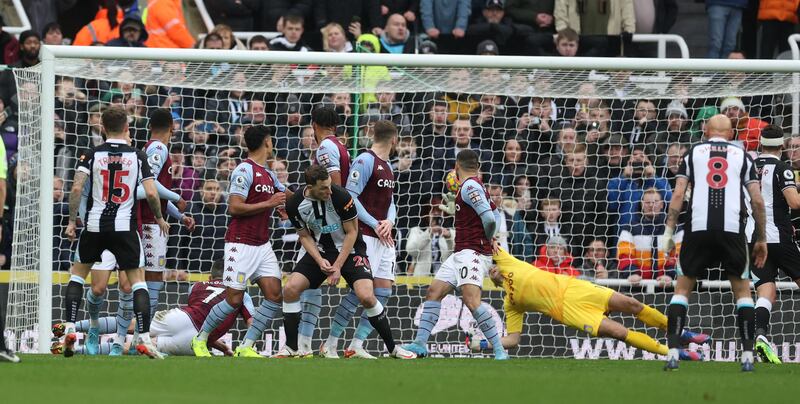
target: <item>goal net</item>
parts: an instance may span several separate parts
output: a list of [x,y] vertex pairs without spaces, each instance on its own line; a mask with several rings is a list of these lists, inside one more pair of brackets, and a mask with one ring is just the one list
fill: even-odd
[[[486,59],[472,57],[426,66],[422,63],[362,64],[370,55],[341,56],[332,64],[276,56],[247,54],[251,63],[236,63],[202,52],[186,61],[157,60],[138,51],[118,59],[62,58],[55,59],[54,119],[42,115],[45,76],[41,67],[16,71],[20,117],[19,145],[9,173],[14,227],[7,325],[10,340],[18,350],[46,352],[52,338],[39,332],[64,318],[62,299],[75,246],[62,235],[68,218],[66,204],[78,152],[101,142],[99,113],[108,105],[123,105],[128,112],[132,141],[140,149],[148,139],[148,114],[158,106],[172,110],[176,131],[169,147],[173,164],[173,189],[191,203],[186,213],[195,218],[198,227],[191,233],[173,220],[167,256],[167,284],[159,303],[159,310],[185,305],[190,283],[208,279],[211,264],[223,256],[229,172],[246,156],[241,135],[248,125],[266,124],[273,129],[274,157],[270,165],[284,185],[297,186],[317,147],[309,123],[310,110],[320,105],[332,105],[340,115],[339,137],[354,154],[369,148],[373,124],[382,119],[394,121],[401,133],[391,160],[397,181],[395,198],[398,211],[396,285],[387,307],[396,338],[406,343],[414,337],[427,287],[441,264],[453,251],[454,219],[437,207],[446,191],[445,179],[459,149],[473,149],[480,153],[483,180],[504,218],[498,237],[516,257],[550,270],[579,276],[628,294],[664,312],[672,291],[676,259],[656,249],[680,156],[689,145],[702,141],[704,121],[716,113],[725,113],[736,123],[738,138],[748,150],[756,151],[755,131],[766,122],[790,128],[792,93],[800,90],[791,73],[752,71],[670,71],[671,60],[649,65],[663,70],[632,68],[631,61],[620,60],[613,70],[584,68],[578,58],[572,68],[551,69],[544,58],[518,68],[487,67]],[[655,357],[619,342],[589,337],[536,313],[526,317],[520,347],[510,352],[517,356],[631,359]],[[737,339],[733,299],[720,271],[713,268],[692,299],[688,328],[711,334],[712,343],[697,348],[712,360],[735,360]],[[466,335],[479,332],[471,315],[456,294],[444,299],[441,316],[430,342],[432,355],[473,356],[463,343]],[[784,361],[800,361],[795,286],[782,281],[772,316],[771,338]],[[291,271],[298,248],[297,237],[288,222],[274,218],[272,243],[284,271]],[[323,286],[323,307],[313,346],[327,336],[334,311],[347,288]],[[266,353],[275,352],[282,338],[280,316],[256,346]],[[497,312],[496,321],[501,325],[503,293],[486,281],[483,296]],[[625,325],[665,340],[662,330],[648,329],[631,317],[612,317]],[[791,138],[786,157],[800,170],[800,139]],[[113,316],[119,304],[115,285],[110,287],[104,314]],[[54,173],[43,169],[42,153],[49,147],[54,156]],[[42,202],[43,188],[53,174],[53,196]],[[44,126],[54,125],[54,143],[42,141]],[[231,341],[239,341],[246,326],[240,322],[231,332]],[[52,255],[39,253],[44,238],[52,238]],[[373,334],[366,348],[379,352],[379,341]],[[41,227],[42,215],[52,215],[52,229]],[[250,288],[257,307],[261,298],[256,288]],[[355,327],[355,319],[343,338],[349,341]],[[52,288],[39,282],[52,277]]]

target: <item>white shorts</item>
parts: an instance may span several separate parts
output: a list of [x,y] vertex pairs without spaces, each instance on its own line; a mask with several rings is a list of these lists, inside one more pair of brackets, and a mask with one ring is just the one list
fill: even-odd
[[169,355],[182,356],[194,356],[191,345],[193,337],[198,333],[188,314],[177,308],[156,312],[150,326],[150,337],[157,337],[156,344],[158,351]]
[[367,257],[369,261],[372,272],[373,278],[385,279],[391,281],[395,281],[396,247],[388,247],[381,243],[380,239],[369,236],[362,236],[366,246]]
[[268,242],[260,246],[255,246],[239,243],[234,243],[226,242],[225,247],[224,256],[225,268],[223,284],[227,287],[239,290],[245,290],[247,286],[247,282],[255,283],[256,280],[263,277],[272,277],[280,280],[282,276],[278,262],[270,243]]
[[142,234],[143,252],[145,256],[145,270],[152,272],[164,272],[166,264],[167,240],[167,235],[162,235],[160,228],[157,224],[142,224]]
[[492,257],[480,254],[473,250],[468,249],[457,252],[451,255],[440,267],[438,271],[435,275],[435,279],[449,283],[454,287],[459,288],[465,284],[474,285],[482,288],[484,278],[488,273],[492,264]]
[[[117,264],[115,256],[108,250],[104,250],[101,255],[101,262],[96,262],[92,265],[91,270],[97,270],[112,271],[117,269]],[[80,258],[78,250],[76,248],[75,255],[75,261],[80,263]]]

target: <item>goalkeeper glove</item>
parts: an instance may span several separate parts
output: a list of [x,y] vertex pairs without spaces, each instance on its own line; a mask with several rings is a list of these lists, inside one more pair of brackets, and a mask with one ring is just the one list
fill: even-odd
[[663,236],[659,240],[659,250],[665,252],[663,253],[668,254],[674,249],[675,245],[673,238],[674,228],[667,227]]
[[454,215],[455,211],[456,211],[455,202],[456,197],[454,193],[448,193],[443,195],[442,203],[438,205],[438,208],[445,213],[450,215]]

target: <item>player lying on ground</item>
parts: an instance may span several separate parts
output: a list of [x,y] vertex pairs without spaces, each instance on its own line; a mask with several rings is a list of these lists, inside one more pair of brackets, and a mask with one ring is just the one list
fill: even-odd
[[[193,356],[192,339],[198,332],[214,306],[226,298],[227,292],[223,284],[222,279],[224,269],[223,261],[219,260],[212,265],[209,281],[195,283],[190,287],[187,305],[180,308],[156,312],[151,324],[150,333],[151,338],[159,352],[169,355],[184,356]],[[221,322],[208,338],[208,347],[217,349],[229,356],[234,354],[230,348],[218,339],[227,333],[234,324],[239,314],[249,325],[252,321],[251,314],[254,310],[251,297],[245,292],[243,299],[243,304],[240,309],[232,313]],[[115,343],[104,342],[99,344],[98,351],[102,354],[110,353]],[[63,354],[64,342],[55,342],[50,349],[53,354]],[[101,332],[112,333],[116,331],[116,324],[108,324],[104,329],[101,323]],[[88,322],[83,321],[76,324],[76,331],[88,331]],[[76,349],[75,354],[88,354],[86,347]],[[54,333],[57,338],[64,334]]]
[[[139,352],[153,358],[162,358],[149,338],[150,316],[150,305],[142,267],[144,263],[140,240],[136,230],[138,221],[134,212],[136,203],[134,195],[139,184],[145,188],[148,203],[156,210],[156,219],[162,233],[168,232],[169,226],[161,215],[159,197],[144,153],[132,148],[128,143],[129,135],[127,115],[121,107],[108,107],[101,117],[104,130],[108,139],[103,145],[83,153],[79,160],[69,200],[69,222],[65,233],[72,242],[76,237],[76,224],[83,186],[91,178],[90,197],[84,222],[86,226],[80,237],[78,248],[80,258],[73,263],[78,273],[86,273],[94,263],[101,260],[102,251],[107,250],[114,254],[120,270],[126,271],[134,292],[134,312],[140,337],[135,343]],[[73,356],[76,339],[74,328],[83,294],[83,283],[71,278],[65,293],[65,307],[67,319],[64,356]],[[97,271],[98,275],[92,277],[93,296],[103,296],[108,280],[108,271]]]
[[[606,313],[615,312],[634,315],[638,319],[648,325],[666,331],[667,327],[667,317],[659,311],[632,298],[605,287],[564,275],[558,275],[538,269],[532,265],[519,260],[497,246],[493,259],[498,265],[490,271],[490,276],[494,284],[505,290],[504,305],[508,335],[502,337],[502,343],[505,348],[515,347],[519,344],[525,312],[538,312],[544,314],[565,325],[585,332],[595,337],[611,337],[643,350],[665,356],[669,349],[646,334],[628,329],[621,324],[607,317]],[[684,344],[692,343],[701,344],[710,340],[707,335],[684,330],[681,337]],[[471,349],[478,351],[491,348],[491,343],[485,340],[472,340],[469,344]],[[681,358],[685,360],[703,360],[703,354],[682,349]]]
[[270,224],[274,210],[285,203],[286,198],[292,194],[279,182],[275,173],[265,168],[268,159],[272,157],[272,142],[269,128],[265,126],[250,126],[243,135],[248,151],[248,158],[231,173],[229,205],[228,211],[232,218],[226,232],[224,258],[225,262],[224,283],[227,291],[225,300],[219,302],[205,319],[200,331],[191,343],[197,357],[209,357],[207,339],[224,320],[241,307],[248,282],[258,285],[264,297],[245,336],[244,342],[236,350],[236,356],[261,358],[253,346],[280,309],[281,299],[281,271],[270,241]]
[[[775,281],[779,269],[800,286],[800,250],[797,245],[790,216],[790,209],[800,209],[800,197],[792,168],[781,159],[784,141],[782,128],[775,125],[768,125],[762,129],[760,140],[761,154],[754,161],[760,179],[761,191],[765,204],[767,237],[767,258],[763,267],[756,266],[755,260],[751,255],[750,266],[752,270],[751,276],[758,298],[755,305],[755,350],[763,362],[781,364],[780,360],[774,351],[767,337],[769,328],[771,310],[776,298],[776,288]],[[752,232],[748,232],[748,241],[751,251],[754,247]],[[754,219],[751,215],[748,219],[748,229],[755,229]]]
[[283,307],[286,344],[275,357],[298,356],[298,330],[301,314],[300,294],[307,289],[317,289],[327,279],[330,285],[336,285],[342,276],[353,291],[364,308],[372,325],[378,331],[392,358],[409,359],[417,356],[395,344],[385,308],[375,297],[371,272],[366,254],[366,247],[358,229],[357,214],[353,199],[343,187],[332,185],[330,177],[325,168],[315,165],[305,170],[304,176],[306,184],[287,202],[286,209],[290,219],[298,234],[302,249],[297,262],[283,289]]

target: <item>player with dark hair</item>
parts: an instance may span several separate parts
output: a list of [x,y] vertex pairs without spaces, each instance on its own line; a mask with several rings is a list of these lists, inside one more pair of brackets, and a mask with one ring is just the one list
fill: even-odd
[[409,359],[417,356],[395,344],[385,308],[375,297],[371,271],[366,254],[366,247],[358,229],[357,210],[353,199],[344,188],[333,184],[326,169],[316,164],[305,170],[305,184],[287,203],[287,213],[297,231],[302,248],[296,264],[283,289],[283,307],[286,344],[275,357],[293,357],[298,355],[298,329],[301,318],[300,294],[307,289],[317,289],[327,279],[330,285],[336,285],[342,276],[353,291],[364,308],[371,324],[378,331],[392,358]]
[[[382,120],[375,123],[373,131],[373,142],[371,149],[361,154],[354,160],[347,183],[347,190],[352,197],[357,209],[359,229],[366,245],[366,252],[372,272],[376,298],[385,306],[391,294],[395,277],[396,251],[392,231],[396,216],[393,194],[396,181],[388,158],[397,142],[397,127],[390,121]],[[320,347],[320,355],[329,358],[337,358],[338,340],[354,315],[360,302],[353,289],[343,298],[334,315],[328,340]],[[345,352],[345,358],[355,357],[367,359],[376,359],[363,348],[363,342],[373,330],[365,311],[363,311],[354,337],[349,347]]]
[[[130,146],[127,115],[121,107],[111,106],[102,113],[102,124],[108,140],[102,145],[84,153],[80,156],[69,200],[69,221],[65,233],[71,241],[76,238],[76,222],[83,188],[88,179],[91,184],[86,216],[83,221],[86,228],[81,234],[78,247],[79,259],[73,264],[77,273],[88,273],[90,265],[101,260],[102,253],[107,250],[113,254],[120,270],[125,271],[132,284],[134,310],[140,335],[134,342],[139,352],[152,358],[163,358],[149,339],[149,328],[151,319],[149,297],[141,268],[144,264],[144,257],[137,231],[138,221],[134,212],[136,208],[136,189],[141,182],[161,233],[168,233],[169,227],[161,213],[159,196],[144,152],[135,150]],[[76,338],[74,325],[83,295],[83,283],[71,277],[65,293],[65,310],[67,316],[64,356],[69,357],[73,355]],[[92,279],[92,296],[102,296],[105,292],[111,271],[94,271]]]
[[493,346],[495,359],[502,360],[507,359],[508,355],[501,343],[501,335],[496,329],[489,306],[481,301],[481,296],[483,281],[492,264],[493,241],[501,214],[493,203],[480,178],[480,165],[478,154],[468,148],[457,153],[455,170],[458,178],[461,183],[455,201],[456,208],[455,219],[456,232],[454,253],[441,266],[428,290],[415,341],[404,347],[422,358],[428,354],[427,342],[434,326],[438,320],[441,307],[441,300],[454,289],[460,289],[464,303],[470,310],[482,332],[489,340]]
[[[784,143],[783,130],[778,125],[768,125],[762,129],[760,139],[761,153],[755,160],[755,166],[760,178],[761,192],[765,204],[766,222],[766,239],[768,252],[766,261],[763,267],[756,267],[753,260],[749,263],[754,266],[751,276],[756,288],[757,298],[755,306],[755,350],[764,362],[779,364],[782,362],[775,353],[768,338],[771,309],[776,297],[775,279],[779,269],[800,286],[800,250],[797,245],[790,216],[790,209],[800,209],[800,197],[791,167],[780,159]],[[748,242],[752,243],[754,222],[753,217],[748,218]]]
[[244,132],[244,140],[248,150],[248,158],[231,173],[229,193],[229,213],[232,217],[225,238],[225,270],[223,283],[227,289],[226,299],[219,302],[206,318],[199,333],[192,341],[192,348],[198,357],[210,357],[208,346],[209,337],[228,316],[238,310],[242,304],[248,281],[259,286],[264,298],[254,314],[254,320],[248,329],[244,342],[236,350],[235,356],[261,358],[253,347],[280,308],[281,298],[281,270],[270,241],[270,224],[274,210],[285,204],[287,195],[292,195],[277,178],[274,172],[266,168],[267,162],[272,156],[273,148],[270,129],[265,126],[251,126]]
[[[226,297],[226,290],[222,281],[224,270],[224,260],[217,260],[212,264],[209,280],[192,284],[190,288],[187,305],[177,308],[156,312],[151,323],[150,334],[152,340],[159,352],[169,355],[180,356],[194,356],[191,345],[193,336],[195,336],[213,307]],[[243,303],[239,310],[229,315],[214,331],[209,337],[208,344],[229,356],[233,355],[233,350],[218,339],[230,330],[239,315],[249,324],[253,321],[251,315],[254,311],[251,297],[245,292]],[[105,342],[100,344],[99,351],[105,354],[114,348],[112,343]],[[55,354],[63,353],[63,343],[57,342],[52,345],[51,352]],[[86,349],[78,349],[75,354],[87,354]]]
[[721,266],[728,275],[736,302],[737,321],[742,345],[741,371],[753,371],[753,350],[755,327],[754,303],[750,289],[750,270],[743,209],[746,192],[750,197],[755,226],[753,249],[753,262],[756,267],[763,267],[768,255],[765,226],[765,209],[753,160],[741,146],[729,142],[734,135],[729,118],[723,115],[715,115],[709,119],[705,127],[706,141],[693,146],[682,158],[668,211],[665,234],[660,240],[659,250],[668,253],[674,248],[673,233],[683,206],[688,185],[692,187],[677,271],[678,275],[674,293],[667,310],[668,324],[667,336],[669,349],[664,370],[677,370],[681,345],[680,336],[686,325],[689,297],[695,287],[697,277],[704,275],[708,268]]
[[[312,111],[311,115],[312,127],[318,148],[315,155],[315,163],[325,168],[329,174],[333,184],[343,186],[348,177],[351,164],[349,153],[346,148],[340,141],[336,135],[336,129],[340,122],[338,113],[332,107],[320,106]],[[304,290],[300,300],[303,306],[298,338],[299,355],[305,357],[313,356],[311,345],[312,337],[317,325],[322,304],[321,290],[315,288]]]

